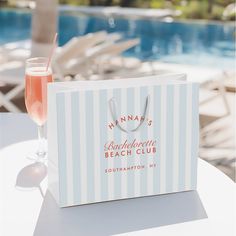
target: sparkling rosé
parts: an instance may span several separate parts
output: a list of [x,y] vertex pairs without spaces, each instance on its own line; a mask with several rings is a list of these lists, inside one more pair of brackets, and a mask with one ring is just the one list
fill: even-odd
[[26,71],[25,80],[25,102],[28,113],[33,120],[39,125],[43,125],[46,121],[47,117],[47,84],[51,82],[52,82],[52,74],[50,70],[45,72],[45,68],[31,68]]

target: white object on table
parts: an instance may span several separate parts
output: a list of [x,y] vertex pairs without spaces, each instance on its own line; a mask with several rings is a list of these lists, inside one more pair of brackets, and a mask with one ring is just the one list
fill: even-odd
[[[50,235],[66,235],[70,236],[75,235],[115,235],[119,234],[126,235],[212,235],[225,235],[229,236],[234,235],[235,185],[228,177],[214,167],[204,161],[199,160],[198,177],[198,193],[193,191],[180,193],[118,201],[59,209],[56,204],[50,193],[46,191],[47,187],[47,180],[45,170],[45,166],[41,164],[33,164],[26,156],[37,148],[37,140],[22,142],[22,137],[18,132],[14,132],[14,125],[16,124],[23,130],[27,130],[28,126],[32,132],[29,136],[33,134],[33,123],[28,119],[27,115],[14,114],[0,114],[0,132],[2,143],[8,143],[9,146],[6,146],[0,150],[0,234],[5,236],[16,235],[28,236],[33,235],[41,235],[45,236]],[[21,142],[9,145],[9,141],[5,140],[2,130],[8,130],[8,137],[10,133],[14,137],[20,136]],[[15,137],[14,142],[17,141]]]

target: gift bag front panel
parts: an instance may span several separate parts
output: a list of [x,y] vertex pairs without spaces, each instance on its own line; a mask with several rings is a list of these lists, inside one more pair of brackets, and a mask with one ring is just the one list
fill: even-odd
[[[66,92],[57,94],[58,153],[59,163],[59,184],[61,205],[64,206],[143,196],[195,189],[196,183],[197,150],[198,142],[198,85],[179,84],[181,85],[163,85],[132,88],[91,91]],[[112,99],[116,107],[111,108],[110,103]],[[144,115],[145,107],[148,103],[148,108]]]

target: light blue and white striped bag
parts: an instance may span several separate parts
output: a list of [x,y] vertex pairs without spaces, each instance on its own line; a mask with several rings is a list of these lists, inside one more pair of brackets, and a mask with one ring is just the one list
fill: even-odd
[[165,76],[105,81],[86,81],[55,83],[49,84],[48,91],[48,146],[49,168],[49,189],[61,207],[153,195],[192,190],[196,189],[198,141],[198,85],[184,80],[185,75],[169,75]]

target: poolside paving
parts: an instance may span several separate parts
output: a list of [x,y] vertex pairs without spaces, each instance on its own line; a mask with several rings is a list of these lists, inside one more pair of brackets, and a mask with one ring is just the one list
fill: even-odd
[[161,9],[139,8],[128,8],[116,6],[107,7],[99,6],[93,7],[79,6],[75,6],[64,5],[60,6],[59,5],[59,9],[64,11],[81,13],[88,15],[104,16],[109,17],[123,17],[128,18],[126,17],[138,19],[142,18],[151,19],[163,19],[167,17],[173,17],[177,16],[181,14],[181,12],[176,10],[170,9]]

